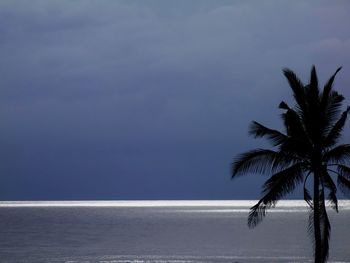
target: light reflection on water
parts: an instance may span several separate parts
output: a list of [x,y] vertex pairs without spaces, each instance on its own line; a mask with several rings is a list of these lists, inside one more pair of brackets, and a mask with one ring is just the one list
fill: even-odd
[[[0,261],[10,263],[35,263],[39,262],[64,263],[128,263],[146,263],[214,262],[218,263],[279,262],[312,262],[312,246],[307,233],[308,209],[304,201],[296,200],[280,201],[275,209],[270,209],[264,222],[253,230],[247,228],[247,218],[249,209],[256,201],[244,201],[90,201],[50,202],[0,202]],[[329,211],[332,227],[330,262],[346,262],[350,257],[348,246],[350,242],[350,232],[348,225],[350,214],[350,201],[341,201],[339,214]]]
[[[198,207],[196,206],[205,207],[250,207],[256,204],[257,200],[123,200],[119,201],[101,200],[96,201],[0,201],[0,207]],[[286,208],[307,207],[305,200],[280,200],[277,206],[281,208],[286,207]],[[342,207],[346,209],[350,209],[350,200],[339,200],[339,207]]]

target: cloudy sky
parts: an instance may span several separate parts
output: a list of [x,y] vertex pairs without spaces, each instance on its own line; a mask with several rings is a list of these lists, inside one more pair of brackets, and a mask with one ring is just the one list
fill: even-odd
[[[2,0],[0,7],[0,200],[87,199],[215,199],[258,198],[264,176],[247,176],[230,181],[230,162],[239,152],[266,145],[247,136],[247,128],[252,119],[276,128],[281,128],[277,106],[282,99],[290,101],[291,92],[282,74],[283,67],[291,67],[306,83],[312,63],[316,65],[321,84],[342,64],[343,68],[336,80],[335,88],[349,99],[345,102],[350,105],[350,1],[202,1],[188,0],[166,1],[22,1]],[[350,140],[348,124],[344,139]]]

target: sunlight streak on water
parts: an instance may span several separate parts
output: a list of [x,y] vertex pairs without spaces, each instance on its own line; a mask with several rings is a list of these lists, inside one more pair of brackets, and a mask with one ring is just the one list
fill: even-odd
[[[266,220],[254,230],[250,230],[247,225],[248,209],[258,201],[254,200],[174,201],[161,200],[157,201],[14,201],[0,202],[0,262],[15,263],[21,262],[32,263],[42,262],[61,263],[198,263],[267,263],[312,262],[312,245],[307,233],[308,208],[304,200],[292,200],[280,201],[275,208],[269,210]],[[330,218],[332,222],[332,237],[330,262],[346,262],[350,256],[348,248],[350,237],[347,225],[350,214],[350,202],[341,200],[339,215],[330,210]]]
[[[196,212],[209,212],[218,213],[241,212],[247,212],[251,206],[257,203],[257,200],[141,200],[143,201],[136,200],[128,201],[130,200],[122,201],[106,201],[100,200],[102,201],[0,201],[0,207],[117,207],[131,207],[129,208],[136,207],[215,207],[215,209],[206,209],[200,210],[196,209]],[[304,200],[282,200],[277,203],[276,208],[269,211],[273,212],[287,212],[308,211],[308,206]],[[339,209],[350,210],[350,200],[339,200]],[[187,212],[190,210],[181,210],[182,212]],[[224,209],[217,209],[219,208],[226,208]],[[176,211],[180,212],[180,210]]]

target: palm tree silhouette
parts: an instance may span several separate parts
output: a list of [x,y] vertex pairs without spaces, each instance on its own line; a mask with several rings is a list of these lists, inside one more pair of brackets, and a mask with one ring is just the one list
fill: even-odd
[[[304,190],[304,199],[310,207],[309,228],[314,239],[314,249],[315,263],[325,263],[328,257],[331,225],[326,211],[325,198],[329,200],[332,207],[338,212],[337,187],[332,177],[336,177],[338,187],[346,194],[350,193],[350,169],[348,165],[350,161],[350,144],[338,144],[350,107],[342,112],[341,108],[344,97],[332,89],[335,76],[342,68],[338,68],[327,82],[321,92],[318,87],[318,80],[314,65],[311,71],[310,81],[308,85],[304,85],[292,70],[284,68],[283,72],[293,92],[295,103],[295,107],[291,107],[283,100],[278,107],[284,111],[281,116],[285,127],[285,132],[270,129],[255,121],[250,126],[249,134],[257,138],[265,137],[275,149],[257,149],[240,154],[234,161],[232,165],[232,178],[249,173],[271,174],[271,177],[263,184],[263,197],[250,210],[248,218],[248,227],[253,228],[260,222],[266,214],[267,209],[276,205],[277,201],[287,194],[293,191],[297,185],[303,184]],[[306,183],[311,174],[313,178],[313,196],[308,192]]]

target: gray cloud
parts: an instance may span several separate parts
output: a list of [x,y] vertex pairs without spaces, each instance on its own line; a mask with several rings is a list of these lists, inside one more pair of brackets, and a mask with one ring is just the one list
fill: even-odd
[[345,1],[330,2],[324,1],[282,3],[278,1],[251,2],[241,1],[177,1],[176,5],[169,1],[149,1],[145,3],[133,1],[1,1],[0,6],[0,79],[1,155],[7,161],[2,171],[4,183],[0,193],[3,198],[180,198],[256,198],[259,180],[255,178],[229,183],[229,162],[236,153],[261,144],[247,137],[246,132],[250,120],[255,119],[275,127],[280,127],[277,106],[281,99],[290,100],[290,91],[281,73],[283,67],[291,67],[307,82],[311,64],[317,64],[322,83],[332,74],[339,65],[345,66],[334,86],[346,96],[350,97],[348,71],[350,67],[349,3]]

